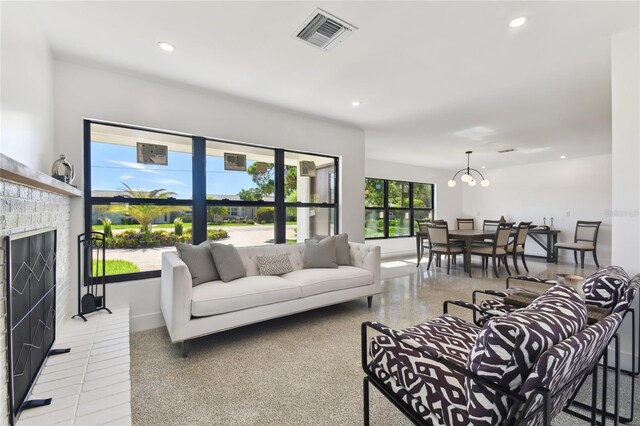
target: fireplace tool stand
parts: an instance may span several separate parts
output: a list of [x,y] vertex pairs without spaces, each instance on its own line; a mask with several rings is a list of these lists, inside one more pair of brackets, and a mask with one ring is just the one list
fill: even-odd
[[80,317],[86,322],[87,320],[86,315],[97,311],[106,310],[110,315],[112,311],[106,307],[105,264],[105,252],[106,246],[105,235],[101,232],[94,231],[78,235],[78,313],[71,318]]

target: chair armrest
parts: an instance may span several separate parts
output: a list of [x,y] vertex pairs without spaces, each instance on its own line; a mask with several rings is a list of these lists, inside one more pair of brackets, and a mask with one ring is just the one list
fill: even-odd
[[550,286],[554,286],[557,284],[557,280],[543,279],[535,277],[523,276],[518,276],[516,277],[507,277],[506,282],[506,289],[510,288],[510,284],[512,280],[519,281],[542,284]]
[[163,252],[162,257],[161,282],[161,310],[168,330],[171,338],[172,342],[182,341],[184,328],[191,317],[192,284],[191,279],[191,275],[185,263],[179,258],[175,252]]
[[438,359],[443,357],[436,349],[420,343],[416,341],[410,336],[398,330],[393,329],[377,322],[367,322],[362,325],[366,325],[394,340],[398,341],[426,355],[431,358]]

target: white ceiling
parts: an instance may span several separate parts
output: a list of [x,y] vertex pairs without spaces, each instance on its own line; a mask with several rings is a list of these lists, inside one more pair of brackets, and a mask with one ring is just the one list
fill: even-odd
[[[55,56],[121,68],[350,123],[366,131],[366,157],[458,170],[466,161],[464,151],[473,150],[472,167],[494,167],[559,159],[560,154],[572,158],[611,152],[610,35],[640,25],[640,2],[561,2],[396,2],[44,2],[35,4]],[[330,53],[321,51],[292,38],[293,33],[318,6],[360,28]],[[510,18],[527,14],[530,22],[517,30],[507,27]],[[178,49],[169,55],[156,47],[159,40],[171,41]],[[497,154],[503,148],[518,148],[515,153]],[[363,102],[358,109],[350,105],[356,98]]]

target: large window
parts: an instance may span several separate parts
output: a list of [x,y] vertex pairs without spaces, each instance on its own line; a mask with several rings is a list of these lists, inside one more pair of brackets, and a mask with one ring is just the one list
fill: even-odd
[[226,142],[197,136],[177,134],[86,120],[85,125],[85,231],[101,231],[107,235],[106,260],[107,280],[111,282],[159,276],[162,251],[173,250],[176,243],[199,243],[207,239],[236,246],[299,242],[316,235],[334,235],[337,231],[337,158]]
[[415,235],[418,221],[431,219],[433,215],[433,184],[371,178],[366,178],[365,183],[365,238],[369,239],[380,238],[407,237]]

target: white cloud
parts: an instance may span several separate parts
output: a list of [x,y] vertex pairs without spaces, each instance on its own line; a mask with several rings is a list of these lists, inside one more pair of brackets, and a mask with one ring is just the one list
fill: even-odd
[[157,183],[164,184],[171,184],[185,186],[185,183],[182,182],[174,179],[153,179],[152,181]]
[[131,175],[121,175],[120,178],[122,180],[126,180],[131,179],[134,177]]
[[123,166],[127,168],[132,168],[141,171],[149,173],[158,173],[155,169],[151,169],[142,164],[127,161],[111,160],[105,160],[108,162],[116,164]]

